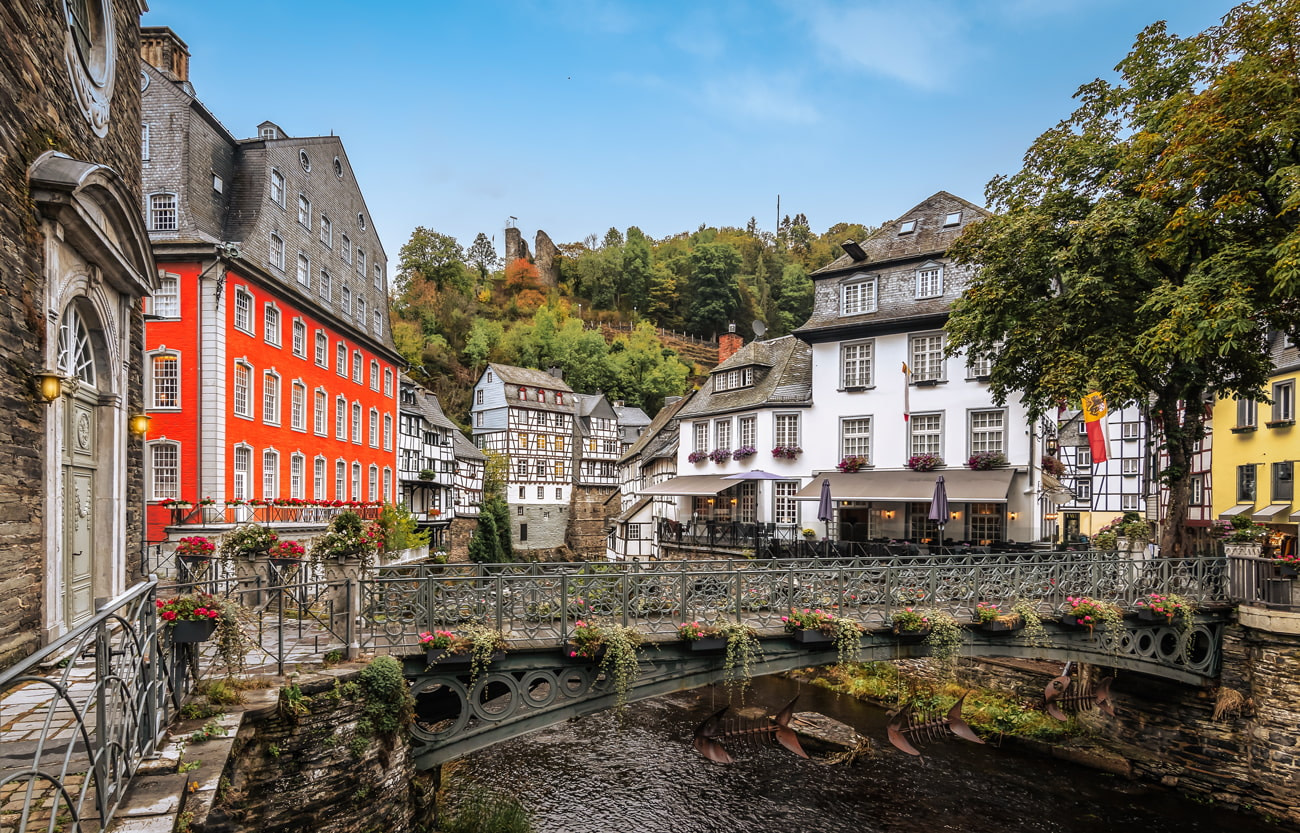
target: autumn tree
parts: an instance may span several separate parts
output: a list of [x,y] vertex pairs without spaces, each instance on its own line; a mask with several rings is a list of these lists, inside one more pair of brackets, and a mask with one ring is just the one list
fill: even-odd
[[1220,25],[1183,40],[1168,33],[1163,22],[1146,28],[1119,67],[1119,82],[1094,81],[1079,88],[1075,112],[1032,144],[1018,173],[993,179],[986,194],[997,215],[969,227],[950,252],[954,258],[979,270],[948,321],[950,354],[962,350],[994,358],[991,387],[999,401],[1018,393],[1035,417],[1096,388],[1114,408],[1134,401],[1150,407],[1153,427],[1169,458],[1161,476],[1170,491],[1160,550],[1170,556],[1185,555],[1192,450],[1203,435],[1206,398],[1222,395],[1262,400],[1271,364],[1264,348],[1270,329],[1300,330],[1300,0],[1269,0],[1232,9]]
[[463,249],[453,237],[420,226],[413,231],[408,241],[399,251],[399,294],[405,289],[404,285],[416,280],[431,282],[440,289],[450,285],[468,293],[472,288],[465,266]]

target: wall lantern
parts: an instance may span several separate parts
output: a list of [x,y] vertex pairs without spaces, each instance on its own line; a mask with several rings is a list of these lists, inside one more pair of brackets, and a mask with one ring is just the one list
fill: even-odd
[[1058,517],[1057,513],[1048,513],[1044,516],[1045,520],[1052,521],[1056,521]]
[[37,374],[38,387],[41,397],[48,403],[52,403],[61,397],[63,390],[63,376],[56,371],[42,371]]
[[1008,519],[1011,521],[1016,521],[1018,518],[1018,513],[1013,511],[1008,512]]
[[147,414],[141,413],[130,417],[128,423],[130,432],[137,436],[145,436],[148,432],[151,421],[151,417]]
[[883,511],[883,516],[887,519],[892,520],[895,516],[895,510],[889,509]]
[[955,510],[950,513],[951,520],[960,520],[961,516],[960,510]]

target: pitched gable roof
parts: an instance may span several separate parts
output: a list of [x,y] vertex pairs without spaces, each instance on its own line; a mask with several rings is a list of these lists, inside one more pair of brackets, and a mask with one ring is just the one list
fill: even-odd
[[[856,260],[847,253],[809,275],[815,280],[820,277],[834,275],[849,269],[864,269],[885,262],[944,253],[967,225],[990,216],[990,212],[966,200],[945,191],[940,191],[905,212],[896,219],[885,223],[865,241],[859,242],[867,257]],[[945,225],[946,218],[955,211],[960,213],[960,221],[954,225]],[[914,229],[909,232],[901,231],[901,224],[914,220]]]
[[[724,391],[713,391],[713,381],[703,388],[680,413],[683,418],[774,405],[810,405],[812,397],[812,352],[808,344],[792,336],[786,336],[759,343],[761,349],[751,351],[750,356],[767,354],[772,362],[766,371],[756,371],[752,386]],[[752,359],[735,366],[753,364]]]
[[572,393],[572,388],[561,379],[541,370],[493,363],[487,365],[503,383],[510,385],[520,385]]

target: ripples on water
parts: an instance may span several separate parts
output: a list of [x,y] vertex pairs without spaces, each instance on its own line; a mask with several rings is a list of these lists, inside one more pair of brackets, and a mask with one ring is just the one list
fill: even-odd
[[725,692],[711,688],[630,704],[623,726],[608,712],[561,724],[466,757],[453,776],[503,788],[519,797],[531,815],[536,833],[712,833],[717,830],[732,833],[885,833],[953,830],[977,833],[1207,833],[1230,830],[1234,833],[1276,833],[1280,829],[1222,808],[1195,804],[1182,796],[1037,755],[954,740],[925,747],[921,763],[892,749],[884,738],[885,713],[856,700],[780,678],[762,678],[745,698],[749,706],[762,706],[770,715],[799,692],[798,711],[819,711],[846,722],[874,740],[875,754],[852,765],[827,766],[798,758],[776,746],[754,748],[728,744],[737,762],[729,766],[710,763],[692,749],[694,727],[725,702]]

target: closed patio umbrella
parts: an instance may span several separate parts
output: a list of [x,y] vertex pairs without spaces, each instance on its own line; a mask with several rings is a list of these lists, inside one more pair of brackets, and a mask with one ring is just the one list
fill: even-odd
[[943,533],[943,528],[948,519],[949,511],[949,506],[944,477],[941,475],[937,477],[931,503],[928,519],[935,522],[939,527],[939,544],[942,545]]
[[817,519],[826,523],[826,535],[828,542],[830,538],[829,531],[829,526],[833,516],[832,499],[829,479],[823,479],[822,487],[819,502]]

